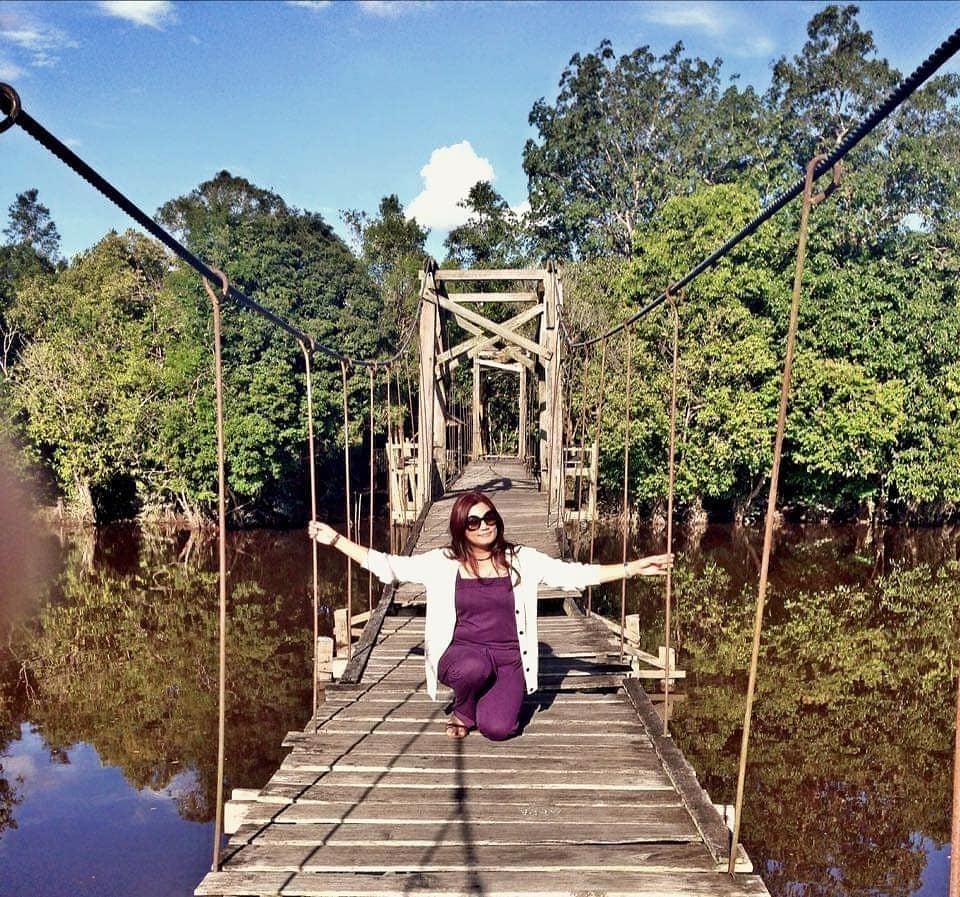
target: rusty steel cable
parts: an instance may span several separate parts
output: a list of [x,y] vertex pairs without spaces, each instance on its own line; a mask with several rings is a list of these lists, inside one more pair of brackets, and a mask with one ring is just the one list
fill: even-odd
[[[577,482],[577,500],[578,546],[580,534],[579,530],[582,519],[583,467],[583,449],[586,444],[586,432],[588,380],[590,352],[588,348],[584,353],[582,369],[582,381],[579,429],[581,441],[579,456]],[[577,431],[575,428],[573,442],[576,447],[576,435]]]
[[225,756],[226,655],[227,593],[225,437],[224,421],[221,310],[221,298],[226,298],[229,291],[229,282],[223,273],[214,269],[212,273],[221,284],[222,296],[218,296],[206,277],[202,282],[211,302],[213,321],[215,400],[217,451],[218,492],[218,555],[219,601],[218,626],[219,632],[218,671],[218,717],[217,786],[212,867],[212,871],[219,871],[221,842],[223,833],[223,791]]
[[[550,430],[554,437],[560,436],[561,448],[559,453],[560,459],[560,471],[555,470],[554,459],[555,449],[551,442],[551,456],[548,461],[549,481],[547,514],[550,520],[555,489],[557,493],[557,527],[563,527],[563,511],[565,484],[563,479],[565,475],[562,449],[563,429],[557,426],[558,395],[561,382],[561,370],[562,362],[561,343],[558,339],[556,349],[556,356],[553,361],[554,371],[549,422]],[[561,557],[564,557],[565,536],[561,541]]]
[[[957,29],[906,78],[829,153],[823,156],[814,173],[815,181],[842,161],[851,150],[904,102],[960,49],[960,29]],[[713,265],[775,214],[804,192],[805,176],[778,194],[754,218],[680,278],[669,286],[669,290],[676,293]],[[666,289],[632,315],[599,336],[571,344],[571,348],[581,348],[614,335],[667,300]]]
[[[675,483],[676,418],[678,380],[679,336],[679,312],[672,293],[668,293],[672,316],[672,363],[669,429],[668,486],[666,536],[666,554],[673,554],[673,518]],[[669,719],[671,628],[672,593],[672,565],[666,570],[665,585],[665,611],[664,710],[662,735],[669,736],[668,717]]]
[[[307,345],[301,342],[305,366],[307,413],[308,447],[309,457],[310,517],[312,523],[317,521],[317,491],[316,484],[314,418],[313,412],[311,354]],[[319,635],[319,580],[318,561],[319,545],[315,539],[311,537],[312,555],[312,595],[313,617],[313,677],[312,700],[314,733],[318,732],[318,663],[317,650]]]
[[[605,339],[602,344],[601,359],[598,389],[598,399],[595,423],[594,443],[599,447],[601,421],[605,395],[605,379],[607,348],[607,342]],[[596,508],[591,523],[589,559],[590,565],[594,562],[596,527]],[[592,612],[592,585],[588,589],[587,605],[588,613]],[[596,477],[599,481],[599,469]]]
[[[353,539],[351,518],[352,516],[349,447],[349,419],[347,373],[347,364],[346,360],[341,360],[343,412],[345,484],[346,533],[348,541]],[[352,651],[352,558],[347,554],[346,559],[346,656],[349,661]]]
[[623,488],[623,532],[622,559],[624,566],[624,575],[621,582],[620,643],[620,661],[624,659],[625,628],[626,622],[626,569],[628,549],[629,513],[628,494],[630,431],[630,417],[632,366],[632,330],[628,326],[625,331],[626,339],[626,380],[624,426],[624,465]]
[[734,875],[737,856],[752,712],[756,683],[764,604],[766,597],[775,518],[780,467],[797,330],[803,271],[806,253],[810,211],[814,203],[813,188],[816,172],[824,157],[816,156],[808,163],[801,212],[796,260],[779,404],[764,529],[764,533],[748,682],[744,716],[735,804],[731,850],[728,865],[728,872]]
[[[406,420],[402,396],[402,387],[399,370],[396,370],[396,386],[397,402],[400,413],[400,419],[397,430],[398,439],[396,448],[397,452],[398,480],[403,520],[402,525],[406,526],[409,520],[408,482],[407,476],[405,451],[406,431]],[[411,429],[413,425],[411,420]]]
[[396,512],[394,505],[394,494],[392,475],[392,461],[391,444],[393,440],[392,433],[391,371],[389,365],[386,369],[386,396],[387,408],[386,431],[386,447],[387,475],[388,479],[387,488],[388,524],[390,539],[390,549],[391,553],[395,552],[394,531],[394,520]]
[[[0,111],[6,116],[0,123],[0,134],[16,124],[135,221],[151,235],[201,275],[203,279],[215,282],[219,279],[217,269],[208,265],[181,243],[117,188],[27,113],[16,90],[10,84],[0,83]],[[230,299],[270,321],[300,342],[309,345],[312,351],[318,351],[332,358],[360,366],[387,364],[403,355],[415,329],[412,323],[400,341],[398,350],[390,357],[382,359],[353,358],[320,342],[269,309],[249,297],[232,284],[228,284],[228,295]]]
[[[369,504],[368,515],[369,521],[368,548],[373,551],[374,525],[374,502],[375,468],[374,429],[374,369],[371,365],[368,369],[369,379],[369,411],[370,455]],[[372,612],[373,606],[373,576],[372,571],[368,571],[368,612]]]

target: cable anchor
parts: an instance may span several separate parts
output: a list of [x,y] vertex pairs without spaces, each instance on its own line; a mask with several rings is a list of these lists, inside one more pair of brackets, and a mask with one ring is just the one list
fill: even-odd
[[0,121],[0,133],[2,133],[10,128],[16,121],[22,108],[20,98],[17,92],[11,85],[4,83],[0,83],[0,110],[5,113],[4,121]]
[[[841,159],[833,164],[831,171],[832,175],[831,183],[823,190],[813,195],[810,199],[811,205],[817,205],[826,199],[836,191],[842,182],[843,168]],[[814,161],[825,160],[827,156],[820,156]]]

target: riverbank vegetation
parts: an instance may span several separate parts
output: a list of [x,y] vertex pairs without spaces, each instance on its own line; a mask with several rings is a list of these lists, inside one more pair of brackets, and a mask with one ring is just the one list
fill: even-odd
[[[477,184],[463,203],[469,220],[446,238],[447,264],[498,267],[556,258],[561,263],[568,330],[574,339],[595,335],[657,294],[749,220],[778,190],[796,181],[811,155],[834,147],[900,78],[859,25],[855,6],[827,6],[812,18],[801,53],[775,61],[768,90],[721,82],[720,63],[689,56],[680,44],[659,58],[644,46],[618,56],[610,42],[572,57],[553,100],[540,99],[529,113],[536,135],[523,150],[531,210],[518,217],[490,184]],[[956,286],[960,260],[960,75],[936,76],[849,156],[840,189],[814,211],[784,466],[783,502],[798,513],[926,521],[952,518],[960,506],[960,315]],[[70,261],[60,258],[56,228],[37,191],[28,184],[12,202],[0,256],[0,407],[20,464],[82,520],[174,515],[197,526],[213,513],[215,477],[210,307],[196,276],[143,236],[112,233]],[[324,342],[358,356],[386,355],[412,319],[427,234],[388,193],[375,213],[344,211],[349,244],[317,213],[293,208],[279,195],[222,170],[190,193],[165,203],[156,217],[198,256],[227,272],[238,288]],[[749,518],[767,482],[796,240],[797,209],[790,207],[692,284],[680,303],[678,503],[687,514]],[[226,422],[231,509],[235,523],[293,523],[304,514],[306,458],[305,387],[300,347],[259,317],[230,306],[225,312]],[[579,443],[599,432],[601,496],[618,501],[624,436],[631,441],[630,496],[642,514],[656,513],[664,503],[670,327],[663,310],[634,327],[630,432],[625,434],[625,346],[621,337],[611,341],[602,384],[598,352],[570,356],[567,434]],[[341,480],[339,369],[317,361],[313,396],[323,485],[333,497]],[[365,417],[366,372],[350,371],[353,418]],[[490,427],[509,426],[510,403],[504,403]],[[600,424],[593,423],[601,395],[605,396]]]

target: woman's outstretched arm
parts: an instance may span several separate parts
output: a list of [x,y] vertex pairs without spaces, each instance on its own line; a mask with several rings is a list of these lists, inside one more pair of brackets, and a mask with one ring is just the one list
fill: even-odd
[[673,554],[658,554],[632,560],[624,564],[616,564],[596,565],[600,583],[604,583],[631,578],[635,576],[655,576],[664,575],[673,567]]
[[369,549],[352,541],[344,535],[339,533],[327,524],[320,521],[311,521],[308,525],[308,535],[318,543],[334,547],[357,563],[362,565],[366,563],[369,553]]

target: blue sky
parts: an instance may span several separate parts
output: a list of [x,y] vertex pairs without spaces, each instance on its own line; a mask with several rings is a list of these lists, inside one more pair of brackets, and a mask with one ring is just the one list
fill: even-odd
[[[555,99],[560,75],[573,53],[590,51],[608,37],[619,54],[647,44],[658,54],[681,40],[691,55],[724,59],[724,74],[765,90],[773,59],[798,52],[806,38],[805,25],[824,2],[413,2],[82,2],[33,3],[0,1],[0,79],[15,86],[28,112],[151,215],[164,201],[186,193],[223,168],[279,193],[291,205],[320,212],[343,234],[339,211],[350,207],[374,211],[382,195],[393,192],[433,232],[429,247],[438,254],[445,231],[457,223],[456,202],[477,179],[490,179],[510,204],[518,207],[527,199],[521,149],[531,135],[527,117],[537,98]],[[67,257],[90,247],[110,228],[125,229],[131,222],[19,128],[0,134],[0,215],[24,189],[37,186],[57,225]],[[879,53],[907,74],[960,24],[960,2],[869,2],[860,4],[860,24],[873,32]]]

